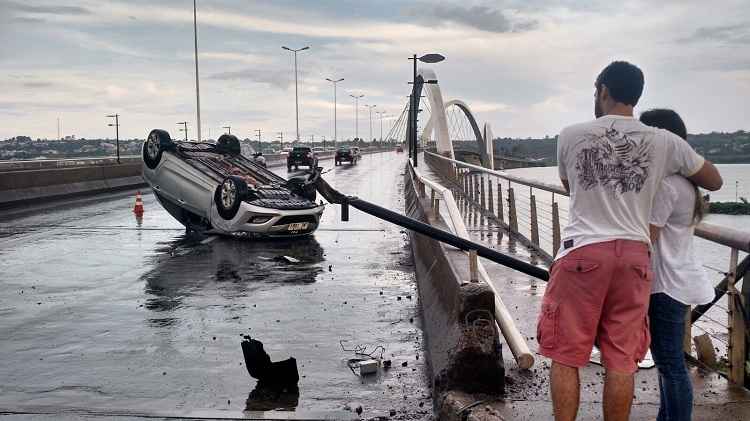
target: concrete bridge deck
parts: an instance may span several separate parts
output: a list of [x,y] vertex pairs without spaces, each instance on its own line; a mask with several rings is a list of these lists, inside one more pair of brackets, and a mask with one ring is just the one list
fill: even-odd
[[[539,354],[536,339],[536,324],[546,284],[540,281],[490,261],[481,259],[494,285],[503,293],[501,298],[514,317],[517,326],[535,355],[536,363],[531,370],[520,370],[510,352],[504,352],[506,376],[506,393],[503,400],[491,399],[476,407],[475,414],[494,414],[508,420],[539,420],[552,419],[553,413],[548,384],[550,361]],[[693,420],[750,420],[750,391],[730,384],[725,378],[713,372],[696,367],[690,367],[694,390],[694,405]],[[528,249],[520,242],[509,237],[507,231],[484,216],[465,200],[458,190],[454,188],[453,193],[464,218],[464,222],[473,239],[501,252],[509,254],[526,261],[538,263]],[[638,370],[635,381],[635,396],[631,420],[652,420],[656,418],[659,405],[658,376],[656,368]],[[581,371],[581,403],[578,419],[602,419],[602,390],[604,370],[601,366],[591,363]],[[419,167],[420,172],[425,176],[445,186],[450,186],[426,164]],[[464,405],[475,403],[467,400]]]

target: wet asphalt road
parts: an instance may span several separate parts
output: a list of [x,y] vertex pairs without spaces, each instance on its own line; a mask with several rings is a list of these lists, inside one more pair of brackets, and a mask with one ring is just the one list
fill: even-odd
[[[164,211],[151,194],[144,194],[145,215],[141,223],[132,215],[133,194],[104,195],[91,202],[64,205],[24,217],[0,220],[0,408],[0,412],[100,414],[141,414],[238,417],[256,414],[242,411],[284,406],[303,414],[336,413],[362,404],[365,418],[397,412],[393,419],[428,419],[431,407],[416,289],[406,235],[401,229],[351,209],[350,222],[340,222],[338,207],[326,207],[320,229],[311,237],[289,241],[254,241],[219,238],[186,238],[183,228]],[[334,167],[330,160],[320,164],[334,169],[324,176],[334,187],[398,211],[403,212],[402,176],[406,155],[392,152],[365,156],[357,166]],[[301,377],[299,396],[286,396],[283,402],[253,402],[248,410],[246,400],[256,384],[244,367],[240,344],[242,333],[261,340],[273,360],[297,357]],[[341,350],[340,339],[349,347],[382,345],[394,368],[365,379],[355,376],[346,365],[353,352]],[[300,260],[297,264],[278,259],[283,254]]]

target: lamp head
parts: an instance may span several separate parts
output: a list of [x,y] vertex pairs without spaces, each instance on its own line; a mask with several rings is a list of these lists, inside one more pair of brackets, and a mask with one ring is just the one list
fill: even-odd
[[418,58],[418,60],[423,62],[432,64],[433,63],[437,63],[442,61],[446,58],[440,54],[434,53],[430,53],[432,54],[426,54]]

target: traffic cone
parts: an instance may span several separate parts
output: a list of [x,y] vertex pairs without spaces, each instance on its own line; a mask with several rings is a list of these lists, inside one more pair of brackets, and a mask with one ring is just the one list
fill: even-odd
[[144,210],[141,192],[139,190],[136,195],[135,204],[133,210],[134,213],[138,216],[142,216],[144,212]]

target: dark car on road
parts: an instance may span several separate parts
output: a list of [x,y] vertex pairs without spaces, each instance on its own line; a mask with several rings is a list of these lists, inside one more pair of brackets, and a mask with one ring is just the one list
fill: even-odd
[[318,164],[318,158],[317,156],[310,147],[294,147],[289,153],[287,160],[287,168],[290,172],[293,166],[296,170],[301,166],[306,166],[313,170]]
[[358,148],[354,147],[342,147],[337,150],[335,156],[335,165],[340,165],[344,162],[348,162],[352,165],[356,165],[357,162],[361,157],[360,153]]

